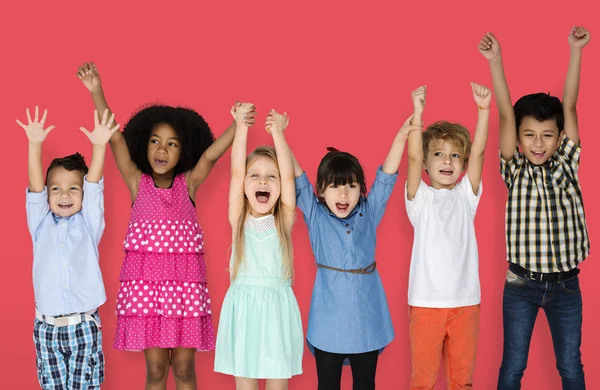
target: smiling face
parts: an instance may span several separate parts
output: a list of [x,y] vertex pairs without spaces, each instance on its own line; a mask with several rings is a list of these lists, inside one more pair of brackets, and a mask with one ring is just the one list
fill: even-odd
[[83,191],[83,173],[76,170],[68,170],[61,166],[58,166],[51,169],[47,176],[48,201],[50,209],[56,216],[64,218],[69,217],[80,211],[82,207]]
[[518,139],[522,149],[523,154],[533,165],[542,165],[547,162],[550,157],[555,153],[560,141],[560,132],[558,128],[556,120],[552,119],[540,121],[530,116],[525,116],[521,122],[518,131]]
[[265,156],[259,156],[248,161],[247,171],[244,182],[244,192],[250,206],[250,212],[254,217],[258,217],[273,213],[273,210],[280,196],[281,190],[281,183],[278,165],[272,158]]
[[175,130],[169,124],[158,124],[153,130],[150,136],[147,151],[147,155],[152,171],[158,175],[164,175],[173,172],[180,158],[181,150],[180,141]]
[[361,188],[359,184],[355,182],[342,185],[328,184],[324,191],[320,193],[321,198],[324,199],[329,210],[336,216],[343,219],[349,216],[355,208],[359,201],[361,196]]
[[431,186],[436,189],[453,189],[459,177],[463,171],[465,166],[465,160],[459,147],[453,142],[443,139],[436,139],[429,142],[428,151],[424,165],[430,178]]

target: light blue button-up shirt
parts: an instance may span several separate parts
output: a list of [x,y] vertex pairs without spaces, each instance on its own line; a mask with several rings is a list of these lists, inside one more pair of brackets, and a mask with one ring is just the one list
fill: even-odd
[[[355,274],[319,268],[315,280],[308,323],[307,339],[310,345],[327,352],[338,353],[362,353],[382,349],[394,339],[394,332],[382,283],[377,270],[371,274]],[[397,178],[397,174],[388,175],[379,168],[368,198],[362,198],[349,216],[343,220],[337,217],[324,205],[319,202],[305,173],[296,178],[297,205],[303,212],[308,228],[312,249],[318,264],[348,270],[365,268],[375,261],[376,229],[381,219]]]
[[104,217],[103,179],[98,183],[89,183],[84,177],[82,210],[69,218],[55,219],[49,207],[47,188],[37,194],[27,191],[26,198],[27,221],[33,244],[33,281],[37,309],[44,315],[54,316],[87,311],[97,308],[105,302],[106,298],[99,262],[98,246],[105,226]]

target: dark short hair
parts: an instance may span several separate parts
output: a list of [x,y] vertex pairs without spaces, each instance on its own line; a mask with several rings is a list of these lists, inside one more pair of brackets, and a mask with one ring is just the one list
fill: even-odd
[[524,117],[532,117],[541,122],[548,120],[555,120],[559,131],[564,130],[564,116],[562,104],[559,98],[545,93],[534,93],[522,97],[514,104],[514,110],[517,133]]
[[202,116],[192,109],[181,107],[175,107],[163,105],[151,105],[143,107],[132,116],[125,126],[123,133],[132,160],[141,171],[147,174],[152,174],[152,169],[147,156],[147,149],[152,132],[158,125],[167,124],[175,130],[180,141],[180,158],[175,168],[175,174],[192,170],[206,149],[214,142],[214,137],[209,126]]
[[46,183],[52,169],[59,167],[61,167],[69,171],[78,171],[82,173],[82,176],[85,176],[88,172],[88,168],[86,164],[82,155],[78,153],[77,153],[61,158],[55,158],[51,163],[47,170],[46,175]]
[[340,186],[355,182],[360,185],[360,192],[362,196],[366,196],[366,183],[364,173],[358,159],[349,153],[335,150],[327,153],[320,162],[318,169],[316,186],[319,199],[321,199],[321,194],[330,185]]

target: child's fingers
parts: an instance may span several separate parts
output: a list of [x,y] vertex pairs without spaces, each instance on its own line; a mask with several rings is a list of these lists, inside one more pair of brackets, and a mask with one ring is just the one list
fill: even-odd
[[27,126],[21,122],[21,121],[17,119],[16,122],[16,123],[24,129],[26,130],[27,128]]
[[56,126],[52,125],[48,127],[45,131],[45,133],[46,135],[50,133],[55,127]]
[[410,124],[413,118],[413,114],[412,114],[405,120],[404,125],[405,126],[410,126]]
[[37,122],[38,122],[39,116],[39,108],[36,104],[35,109],[34,121]]
[[112,126],[114,119],[114,113],[111,113],[111,115],[108,121],[107,126],[108,127]]
[[108,109],[106,109],[103,111],[102,122],[101,124],[104,126],[108,125],[107,124]]
[[44,124],[45,121],[47,116],[47,109],[45,109],[42,116],[40,123],[43,124]]
[[91,67],[92,70],[96,72],[97,72],[97,69],[95,64],[92,60],[90,63]]
[[99,125],[98,112],[97,110],[94,110],[94,120],[95,126],[98,126]]
[[31,124],[32,122],[31,115],[28,107],[26,110],[27,118],[29,123],[27,124]]
[[87,136],[89,137],[91,134],[86,128],[82,127],[78,128]]
[[111,130],[111,134],[113,134],[120,128],[120,124],[118,124],[113,128]]

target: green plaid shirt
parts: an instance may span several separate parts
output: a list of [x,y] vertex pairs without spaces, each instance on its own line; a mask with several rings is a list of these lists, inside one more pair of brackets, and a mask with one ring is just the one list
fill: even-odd
[[547,273],[568,271],[577,267],[589,254],[590,246],[586,225],[583,201],[578,176],[579,162],[581,147],[565,136],[554,154],[544,165],[538,166],[531,164],[517,148],[511,161],[506,161],[500,157],[500,170],[508,190],[508,198],[506,206],[505,221],[507,260],[531,271]]

